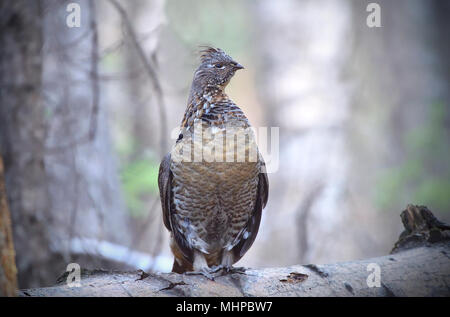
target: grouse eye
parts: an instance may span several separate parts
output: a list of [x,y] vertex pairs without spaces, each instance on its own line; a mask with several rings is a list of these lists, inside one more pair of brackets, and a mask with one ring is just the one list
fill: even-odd
[[225,65],[219,63],[214,65],[216,67],[214,68],[223,69],[225,68]]

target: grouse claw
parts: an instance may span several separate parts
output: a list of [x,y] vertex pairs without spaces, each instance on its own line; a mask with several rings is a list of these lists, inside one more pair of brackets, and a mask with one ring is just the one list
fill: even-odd
[[184,274],[189,275],[201,275],[208,279],[212,281],[214,281],[215,277],[213,273],[215,272],[212,272],[208,269],[202,269],[199,271],[189,271],[184,273]]
[[229,266],[217,265],[219,266],[214,266],[211,268],[205,268],[198,271],[185,272],[186,275],[201,275],[208,279],[212,281],[214,281],[216,277],[223,276],[229,274],[245,274],[245,273],[247,269],[244,267],[237,267]]

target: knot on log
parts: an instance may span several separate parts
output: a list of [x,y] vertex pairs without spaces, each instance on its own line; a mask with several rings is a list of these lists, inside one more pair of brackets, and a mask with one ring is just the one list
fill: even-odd
[[420,206],[409,204],[406,209],[402,212],[400,216],[405,229],[400,235],[399,238],[391,252],[391,254],[404,250],[426,245],[430,243],[436,243],[450,240],[450,226],[438,220],[426,206]]

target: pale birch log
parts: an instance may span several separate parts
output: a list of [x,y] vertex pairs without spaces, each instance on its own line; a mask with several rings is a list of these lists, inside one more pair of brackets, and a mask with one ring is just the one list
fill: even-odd
[[[296,265],[288,267],[277,268],[250,269],[244,274],[235,274],[218,277],[213,282],[201,276],[181,275],[174,273],[145,273],[141,271],[127,272],[115,272],[98,270],[82,272],[81,287],[69,287],[66,283],[67,274],[60,277],[58,285],[46,288],[21,290],[19,296],[178,296],[327,296],[450,296],[450,227],[438,221],[426,207],[409,205],[401,215],[405,228],[390,255],[368,259],[324,265]],[[378,284],[375,276],[376,267],[380,267]]]

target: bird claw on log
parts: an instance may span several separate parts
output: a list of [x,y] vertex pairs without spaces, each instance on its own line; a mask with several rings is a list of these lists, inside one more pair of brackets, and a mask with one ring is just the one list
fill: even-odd
[[226,274],[245,274],[247,268],[243,267],[236,267],[230,266],[232,267],[225,267],[221,268],[225,271]]
[[194,271],[186,272],[183,274],[190,275],[200,275],[212,281],[213,281],[218,277],[230,274],[245,274],[246,269],[248,268],[243,267],[239,267],[227,266],[220,265],[210,268],[205,268],[199,271]]
[[212,281],[216,280],[215,279],[214,272],[211,271],[211,270],[204,268],[202,270],[198,271],[190,271],[183,273],[186,275],[200,275]]

